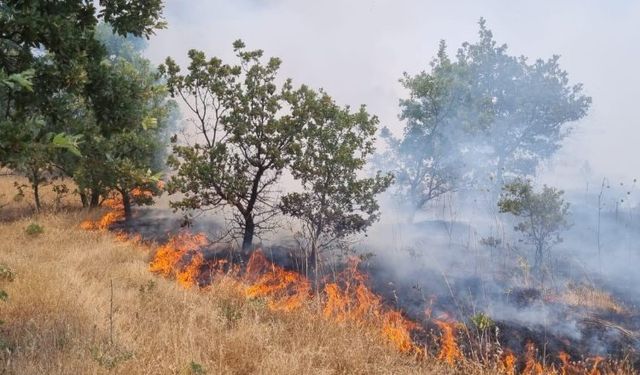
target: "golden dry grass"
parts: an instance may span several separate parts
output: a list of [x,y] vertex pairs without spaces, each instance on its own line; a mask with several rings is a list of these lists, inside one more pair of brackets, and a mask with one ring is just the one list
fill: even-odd
[[585,285],[570,285],[561,296],[561,301],[568,305],[585,308],[593,310],[607,311],[622,314],[627,312],[624,306],[621,305],[610,293]]
[[[419,363],[412,357],[399,354],[373,334],[368,334],[358,328],[335,324],[318,317],[311,305],[293,314],[271,312],[263,301],[246,299],[235,281],[222,282],[207,290],[184,289],[172,281],[155,276],[147,270],[151,249],[117,241],[112,234],[82,231],[77,225],[85,215],[81,212],[51,213],[33,217],[25,201],[11,204],[11,215],[20,219],[0,223],[0,263],[8,266],[15,274],[14,282],[0,282],[0,287],[8,292],[9,300],[0,303],[0,319],[5,322],[0,327],[0,374],[201,374],[330,374],[347,373],[352,374],[449,373],[448,368],[436,363]],[[45,233],[29,236],[24,230],[32,221],[42,225]],[[12,184],[3,177],[0,181],[0,192],[11,188]],[[109,327],[113,321],[113,336]]]
[[[466,359],[453,368],[431,357],[421,360],[399,353],[382,340],[378,331],[327,321],[310,304],[292,313],[278,313],[270,310],[264,300],[246,298],[241,285],[230,278],[204,290],[184,289],[174,281],[153,275],[147,268],[153,249],[117,240],[115,235],[104,232],[91,232],[80,229],[77,224],[88,215],[72,200],[67,200],[64,209],[33,216],[28,199],[9,204],[10,217],[0,221],[0,265],[7,265],[15,274],[13,282],[0,281],[0,287],[9,294],[8,300],[0,305],[0,374],[368,374],[487,374],[498,373]],[[43,225],[44,233],[34,236],[26,234],[25,228],[32,223]],[[0,193],[13,190],[12,180],[0,177]]]
[[[362,334],[353,328],[336,326],[304,310],[297,314],[274,314],[260,301],[248,301],[231,282],[218,284],[208,291],[185,290],[172,281],[156,277],[147,270],[148,254],[129,244],[117,243],[112,235],[76,230],[78,218],[73,215],[39,217],[37,221],[46,231],[38,237],[30,238],[23,230],[33,219],[25,219],[0,226],[0,261],[15,272],[15,281],[4,285],[10,299],[1,306],[2,337],[9,349],[2,353],[2,364],[10,374],[89,374],[110,372],[125,374],[196,374],[197,363],[210,374],[287,373],[412,373],[419,370],[413,359],[399,355],[375,337]],[[110,337],[110,284],[113,280],[113,344]]]

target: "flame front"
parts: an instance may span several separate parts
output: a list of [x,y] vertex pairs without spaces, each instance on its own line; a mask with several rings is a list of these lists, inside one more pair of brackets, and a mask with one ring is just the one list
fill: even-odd
[[504,373],[507,375],[515,375],[516,367],[516,361],[517,359],[515,355],[511,352],[507,352],[503,357],[501,362],[503,374]]
[[[157,249],[154,257],[150,265],[150,271],[167,277],[175,275],[181,285],[188,286],[195,284],[198,276],[200,267],[204,262],[202,255],[197,251],[208,243],[205,235],[201,233],[193,235],[186,233],[180,233],[169,240],[166,244],[161,246]],[[182,264],[183,257],[190,252],[194,253],[190,261],[187,265]]]
[[536,358],[536,347],[532,342],[528,342],[525,346],[525,367],[522,373],[524,375],[541,375],[544,373],[544,369],[541,363],[538,362]]
[[252,254],[247,267],[246,279],[253,282],[246,288],[245,293],[248,298],[269,297],[269,307],[274,310],[285,311],[291,311],[300,308],[311,296],[311,289],[309,281],[300,274],[282,268],[269,262],[262,251],[257,250]]
[[417,324],[405,318],[399,311],[387,309],[384,307],[380,297],[367,288],[365,275],[358,271],[358,260],[350,260],[348,267],[338,278],[342,280],[343,288],[337,283],[327,283],[324,288],[325,301],[323,311],[324,316],[338,322],[348,321],[361,325],[368,325],[377,327],[385,339],[401,352],[413,352],[417,354],[423,354],[423,350],[417,346],[411,337],[411,331],[418,328]]
[[442,333],[441,337],[440,350],[437,358],[451,365],[454,365],[456,361],[462,358],[462,354],[457,343],[455,335],[455,330],[456,322],[447,322],[440,320],[435,320],[436,325],[441,329]]
[[[352,259],[343,272],[338,275],[335,282],[324,283],[321,294],[314,296],[310,281],[299,273],[287,270],[270,262],[261,250],[253,252],[243,272],[238,264],[230,265],[227,259],[205,260],[202,250],[209,243],[204,233],[192,234],[184,232],[170,238],[167,243],[155,249],[155,254],[149,265],[150,271],[166,277],[173,277],[182,287],[189,288],[208,283],[214,275],[230,277],[241,285],[247,298],[265,298],[269,308],[275,311],[291,312],[302,307],[314,298],[318,298],[324,318],[339,323],[350,323],[376,331],[390,344],[401,352],[414,354],[419,358],[424,358],[425,351],[413,341],[412,332],[421,328],[417,323],[408,319],[399,311],[386,307],[381,298],[368,287],[366,275],[358,271],[358,260]],[[600,364],[604,359],[600,357],[593,358],[593,364],[589,369],[586,362],[573,363],[567,353],[561,352],[557,355],[561,365],[558,369],[554,365],[544,366],[537,360],[537,349],[531,341],[525,345],[525,353],[521,375],[541,375],[545,373],[566,375],[577,374],[601,375]],[[438,359],[452,366],[465,359],[456,338],[457,322],[445,318],[434,321],[441,331]],[[124,218],[121,200],[116,197],[105,200],[103,205],[112,208],[96,221],[87,220],[81,223],[80,227],[87,230],[109,230],[115,222]],[[498,361],[498,371],[508,375],[516,375],[518,358],[508,351]],[[116,232],[116,240],[144,244],[140,234],[131,235],[124,232]],[[431,308],[426,308],[425,316],[431,320]],[[142,190],[135,194],[147,194]]]

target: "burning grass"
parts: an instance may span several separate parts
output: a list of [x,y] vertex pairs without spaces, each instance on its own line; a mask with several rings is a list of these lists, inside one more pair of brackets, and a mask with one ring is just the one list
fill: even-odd
[[[98,231],[112,225],[99,225],[105,217],[81,225],[82,231],[76,224],[81,216],[68,214],[56,216],[40,216],[38,221],[48,229],[38,238],[28,238],[21,229],[30,218],[0,226],[0,234],[6,239],[0,246],[0,262],[9,265],[16,275],[14,282],[6,289],[11,299],[0,309],[0,318],[6,323],[0,328],[1,362],[9,374],[144,373],[197,373],[201,370],[218,374],[273,373],[319,373],[532,374],[632,374],[632,370],[596,358],[575,362],[561,352],[555,364],[544,363],[536,347],[531,342],[522,357],[509,352],[498,353],[493,360],[480,362],[469,355],[469,345],[461,336],[470,329],[450,319],[434,321],[433,343],[423,341],[430,335],[421,324],[408,319],[401,311],[391,308],[369,288],[366,275],[359,271],[357,261],[352,261],[336,279],[314,282],[270,262],[262,252],[254,252],[243,269],[223,259],[209,260],[200,249],[209,245],[204,235],[183,233],[154,248],[136,235]],[[150,270],[166,279],[154,277]]]
[[[37,238],[29,238],[23,231],[27,219],[0,226],[0,233],[4,240],[0,245],[0,263],[7,264],[16,274],[15,280],[5,287],[10,299],[0,306],[0,318],[5,322],[0,328],[3,349],[0,353],[0,366],[9,374],[84,374],[97,373],[138,374],[191,373],[192,363],[200,366],[209,374],[237,374],[260,373],[297,374],[303,373],[406,374],[422,371],[435,374],[445,373],[435,363],[428,367],[398,354],[383,342],[374,340],[356,327],[335,324],[317,316],[311,306],[303,305],[293,313],[284,314],[271,310],[265,298],[246,298],[245,285],[230,277],[223,277],[200,292],[185,289],[176,282],[156,277],[148,271],[149,249],[132,244],[118,242],[113,235],[74,229],[79,216],[41,216],[40,221],[47,231]],[[110,280],[113,280],[113,315],[111,311]],[[113,342],[110,333],[110,317],[113,322]]]

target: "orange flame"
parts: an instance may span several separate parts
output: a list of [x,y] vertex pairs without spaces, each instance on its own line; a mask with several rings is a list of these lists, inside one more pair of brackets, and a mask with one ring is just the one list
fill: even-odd
[[193,286],[198,284],[198,278],[200,274],[201,267],[204,263],[204,259],[201,253],[197,253],[193,255],[189,264],[181,270],[177,272],[176,278],[179,284],[186,288]]
[[525,367],[522,373],[524,375],[542,375],[544,371],[543,370],[543,366],[536,359],[536,350],[535,346],[532,342],[528,342],[525,346]]
[[502,359],[502,366],[503,372],[507,375],[515,375],[516,356],[512,353],[511,352],[507,352]]
[[589,375],[601,375],[601,373],[598,368],[599,364],[605,359],[599,356],[597,356],[593,358],[594,362],[593,366],[590,372],[589,371]]
[[414,342],[411,337],[411,331],[418,328],[417,324],[407,319],[398,311],[385,309],[379,296],[373,293],[366,285],[366,277],[357,270],[358,260],[351,260],[346,270],[340,275],[344,285],[342,289],[338,283],[327,283],[324,287],[325,300],[323,310],[323,315],[337,322],[349,321],[361,325],[371,325],[379,329],[383,337],[401,352],[414,352],[418,354],[424,352]]
[[170,276],[174,274],[181,277],[184,282],[193,281],[195,276],[190,276],[184,273],[189,269],[190,272],[195,272],[195,268],[203,263],[197,264],[197,262],[202,262],[202,257],[198,258],[198,254],[194,255],[191,263],[183,268],[179,265],[186,253],[196,251],[207,243],[207,239],[205,235],[201,233],[195,235],[191,235],[187,233],[181,233],[171,238],[165,245],[158,248],[154,257],[150,265],[150,271],[165,276]]
[[558,354],[558,357],[562,363],[561,372],[562,375],[567,375],[567,371],[569,370],[570,366],[570,357],[566,352],[562,351]]
[[447,322],[440,320],[435,320],[435,324],[440,328],[442,332],[440,348],[440,351],[437,358],[451,365],[454,365],[456,361],[462,358],[462,354],[457,343],[455,335],[456,322]]
[[247,272],[247,280],[255,280],[245,291],[246,296],[250,298],[265,297],[269,297],[269,306],[272,310],[287,311],[291,311],[299,308],[311,297],[311,288],[308,280],[301,275],[295,272],[288,271],[276,265],[270,263],[261,251],[257,250],[252,255],[248,263]]

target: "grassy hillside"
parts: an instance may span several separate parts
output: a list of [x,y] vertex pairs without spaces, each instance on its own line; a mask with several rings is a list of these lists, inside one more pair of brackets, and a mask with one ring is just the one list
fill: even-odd
[[[106,373],[137,374],[234,374],[259,373],[267,374],[334,373],[448,373],[447,368],[431,362],[417,363],[413,358],[398,353],[373,334],[368,334],[360,329],[329,322],[319,317],[310,305],[292,314],[271,312],[263,301],[246,299],[237,284],[230,280],[206,290],[183,289],[174,281],[155,276],[148,271],[149,248],[120,242],[112,234],[80,230],[77,226],[84,214],[74,211],[19,217],[27,212],[12,204],[12,219],[0,224],[0,264],[6,265],[15,274],[12,282],[2,281],[0,285],[9,295],[8,301],[0,303],[2,351],[0,355],[0,374],[83,374]],[[42,226],[45,232],[38,235],[28,235],[24,228],[35,222]],[[3,188],[9,196],[11,184],[3,180]]]
[[[29,194],[16,201],[13,177],[0,177],[0,196],[4,201],[0,217],[0,286],[9,296],[0,306],[0,374],[320,374],[514,374],[515,356],[507,367],[504,357],[490,359],[483,365],[468,358],[452,357],[453,366],[446,364],[447,348],[459,353],[453,338],[440,340],[440,353],[419,349],[420,355],[402,353],[380,334],[380,327],[324,318],[315,299],[309,299],[293,311],[274,311],[266,298],[247,298],[247,285],[238,277],[222,277],[205,288],[181,285],[173,279],[160,277],[149,271],[155,251],[154,245],[134,243],[107,231],[81,230],[80,222],[102,216],[100,212],[89,213],[82,210],[71,196],[57,198],[50,189],[44,195],[49,203],[44,214],[33,215]],[[534,359],[522,364],[523,374],[605,374],[589,364],[577,366],[567,363],[562,369],[551,366],[544,369]],[[575,304],[585,304],[584,292],[565,297]],[[598,294],[589,299],[591,304],[612,303]],[[622,366],[610,374],[634,374]]]

